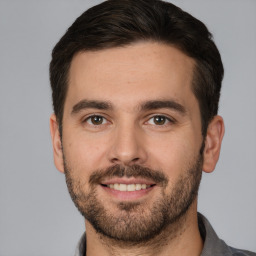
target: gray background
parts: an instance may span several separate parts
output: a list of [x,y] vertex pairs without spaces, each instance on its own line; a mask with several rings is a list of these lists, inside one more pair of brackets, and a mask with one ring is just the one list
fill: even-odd
[[[73,255],[76,244],[84,229],[84,221],[69,198],[64,177],[54,168],[49,130],[49,117],[52,111],[51,104],[48,71],[51,50],[60,37],[77,16],[89,7],[102,1],[62,0],[49,0],[45,1],[25,0],[0,0],[0,164],[0,256],[58,256]],[[199,196],[199,210],[208,217],[220,237],[233,246],[256,251],[256,108],[256,0],[177,0],[173,2],[191,13],[206,23],[213,34],[222,56],[226,70],[219,113],[225,118],[226,131],[219,163],[214,173],[204,175]]]

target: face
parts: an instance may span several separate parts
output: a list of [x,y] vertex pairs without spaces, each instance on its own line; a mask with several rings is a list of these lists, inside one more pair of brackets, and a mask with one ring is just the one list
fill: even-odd
[[[137,43],[129,46],[98,51],[79,53],[73,58],[70,69],[69,86],[64,107],[62,141],[55,139],[55,164],[60,171],[65,172],[68,188],[73,200],[80,211],[95,229],[99,232],[113,238],[126,241],[144,241],[158,234],[165,228],[173,223],[186,213],[195,199],[200,181],[203,159],[199,152],[203,142],[199,105],[192,91],[191,85],[193,76],[194,61],[173,47],[157,43]],[[58,128],[52,128],[52,133],[58,134]]]

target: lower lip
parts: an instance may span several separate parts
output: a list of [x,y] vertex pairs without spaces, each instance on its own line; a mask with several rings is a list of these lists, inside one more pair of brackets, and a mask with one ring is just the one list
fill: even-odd
[[108,187],[102,186],[101,186],[103,190],[112,196],[120,200],[125,201],[123,200],[127,201],[132,200],[139,199],[145,196],[155,188],[155,186],[154,186],[144,189],[136,191],[121,191],[112,189]]

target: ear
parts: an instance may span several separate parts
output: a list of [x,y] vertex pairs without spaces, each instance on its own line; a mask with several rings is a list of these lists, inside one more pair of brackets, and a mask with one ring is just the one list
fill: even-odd
[[203,154],[204,154],[203,171],[207,173],[209,173],[213,171],[214,170],[218,160],[220,152],[222,140],[224,135],[224,131],[225,131],[223,118],[220,116],[215,116],[212,120],[208,126],[207,133],[205,140],[205,146]]
[[63,157],[61,140],[59,131],[59,127],[55,114],[52,114],[50,118],[50,129],[52,141],[53,150],[54,158],[54,162],[56,167],[60,172],[64,173]]

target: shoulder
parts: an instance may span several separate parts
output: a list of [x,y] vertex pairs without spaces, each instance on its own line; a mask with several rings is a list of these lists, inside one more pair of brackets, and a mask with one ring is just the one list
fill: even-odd
[[256,253],[245,250],[238,249],[231,247],[229,247],[230,251],[232,254],[232,256],[256,256]]
[[198,213],[198,223],[200,232],[202,237],[204,241],[204,245],[203,250],[201,254],[201,256],[216,256],[214,255],[223,256],[256,256],[256,253],[244,250],[234,248],[227,245],[223,240],[218,237],[210,223],[202,214]]

